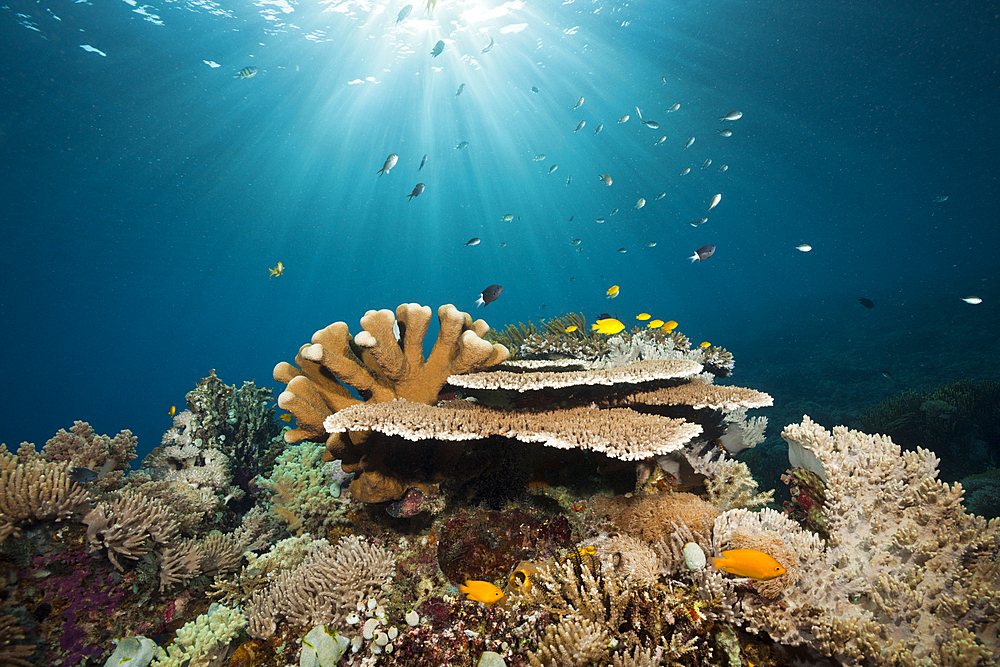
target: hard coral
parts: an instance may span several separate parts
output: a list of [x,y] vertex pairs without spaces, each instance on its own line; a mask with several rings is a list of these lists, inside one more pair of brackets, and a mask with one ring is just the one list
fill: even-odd
[[[429,357],[423,355],[423,339],[430,325],[431,308],[402,303],[395,311],[368,311],[361,320],[363,330],[356,338],[351,336],[345,323],[337,322],[313,334],[311,345],[304,345],[294,359],[298,367],[282,362],[274,368],[274,378],[289,385],[277,402],[296,417],[297,428],[285,433],[285,439],[292,443],[304,440],[327,443],[328,460],[341,459],[344,471],[359,473],[351,485],[351,494],[364,502],[375,503],[401,498],[412,481],[398,472],[385,469],[385,450],[380,436],[365,432],[337,433],[328,436],[323,424],[326,417],[348,406],[362,402],[353,396],[349,387],[354,388],[366,402],[384,402],[398,398],[433,405],[449,376],[489,367],[507,359],[508,349],[481,339],[490,327],[480,319],[476,321],[450,304],[438,308],[440,327],[438,338]],[[394,334],[394,325],[398,325],[399,339]]]

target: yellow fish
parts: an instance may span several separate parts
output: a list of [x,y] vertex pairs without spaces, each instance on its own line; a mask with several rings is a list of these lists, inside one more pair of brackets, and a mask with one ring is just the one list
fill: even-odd
[[669,332],[676,328],[679,324],[675,321],[671,321],[666,322],[663,326],[663,329]]
[[785,574],[786,569],[767,553],[751,549],[735,549],[721,552],[721,558],[713,556],[712,561],[714,567],[735,575],[760,580],[769,580]]
[[711,346],[711,343],[707,341],[703,342],[702,342],[699,347],[700,347],[703,349],[707,348]]
[[638,315],[637,314],[636,319],[642,321],[649,320],[651,316],[647,313],[642,313]]
[[504,593],[493,584],[485,581],[466,580],[464,585],[459,586],[460,592],[467,595],[467,599],[480,602],[488,606],[492,605],[504,597]]
[[292,415],[288,413],[284,413],[284,414],[279,415],[279,419],[287,423],[290,423],[292,419]]
[[609,300],[616,298],[619,294],[620,288],[616,285],[615,285],[608,289],[606,293]]
[[578,327],[574,325],[571,325],[565,328],[565,332],[570,333],[576,331]]
[[276,266],[276,267],[269,269],[270,273],[269,279],[277,276],[282,276],[284,268],[282,262],[279,261]]
[[171,406],[168,412],[169,417],[174,417],[176,413],[176,406]]
[[658,328],[662,327],[665,323],[661,320],[657,319],[651,321],[647,323],[647,328]]
[[617,334],[618,333],[625,329],[625,325],[618,320],[613,318],[608,318],[606,319],[599,320],[594,324],[592,325],[592,329],[598,333],[609,335]]

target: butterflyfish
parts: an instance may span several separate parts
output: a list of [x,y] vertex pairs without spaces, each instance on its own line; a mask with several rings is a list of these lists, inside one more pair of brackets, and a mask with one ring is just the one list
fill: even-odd
[[785,574],[785,568],[772,557],[766,553],[752,549],[734,549],[720,552],[722,557],[713,557],[712,562],[714,567],[735,575],[760,580],[769,580]]
[[608,299],[610,300],[615,298],[619,295],[620,289],[618,285],[614,285],[607,290],[606,294]]
[[636,319],[642,321],[649,320],[651,316],[647,313],[642,313],[638,315],[637,314]]
[[270,274],[269,279],[274,277],[283,275],[283,269],[284,271],[283,263],[279,261],[275,267],[269,269]]
[[625,325],[615,318],[599,319],[595,324],[592,325],[592,330],[598,333],[609,335],[617,334],[618,333],[625,329]]
[[464,584],[459,586],[460,593],[466,594],[468,600],[477,601],[489,606],[495,603],[504,597],[504,592],[491,583],[483,581],[466,580]]

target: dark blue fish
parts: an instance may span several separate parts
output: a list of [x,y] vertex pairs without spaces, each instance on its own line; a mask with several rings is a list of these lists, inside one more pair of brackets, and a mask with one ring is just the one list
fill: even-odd
[[401,9],[398,14],[396,20],[396,25],[402,21],[409,15],[413,7],[410,3]]
[[530,90],[534,93],[539,93],[539,89],[535,86],[532,86]]
[[421,170],[426,163],[428,158],[428,154],[425,154],[422,159],[419,168],[418,166],[418,171]]
[[423,193],[425,189],[425,183],[418,183],[414,188],[410,195],[408,195],[408,201],[415,197],[416,197]]
[[702,262],[712,256],[716,249],[716,245],[706,245],[697,249],[693,255],[689,258],[692,263],[696,261]]
[[874,302],[864,297],[859,297],[859,303],[863,306],[870,309],[874,308],[875,306]]
[[431,52],[432,57],[436,57],[440,55],[443,51],[445,47],[443,40],[439,40],[436,44]]
[[499,298],[503,290],[502,286],[495,284],[489,286],[482,291],[481,295],[476,302],[477,307],[487,305]]
[[69,478],[73,481],[79,483],[86,483],[95,480],[98,476],[96,472],[84,467],[75,467],[70,470]]

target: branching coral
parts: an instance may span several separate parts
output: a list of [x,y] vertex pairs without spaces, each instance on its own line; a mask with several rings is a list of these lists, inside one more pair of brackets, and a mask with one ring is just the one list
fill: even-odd
[[[401,498],[410,481],[397,472],[388,471],[384,465],[385,453],[377,437],[365,432],[327,434],[322,422],[330,415],[348,406],[359,403],[348,387],[356,389],[366,401],[381,402],[402,398],[418,403],[433,404],[449,376],[493,366],[507,358],[507,349],[481,339],[490,327],[480,319],[476,321],[450,304],[438,308],[440,331],[430,357],[424,358],[422,344],[431,320],[431,309],[414,304],[402,304],[395,311],[368,311],[361,320],[363,330],[356,338],[351,336],[345,323],[335,323],[314,334],[311,345],[302,346],[295,360],[298,367],[282,362],[275,367],[274,378],[289,385],[279,397],[279,405],[296,416],[297,428],[285,433],[285,439],[292,443],[307,440],[327,443],[328,458],[341,460],[344,471],[360,473],[351,485],[352,494],[365,502],[379,502]],[[399,329],[399,339],[394,334],[394,325]]]
[[1000,655],[996,631],[1000,621],[1000,523],[965,513],[961,503],[962,489],[936,480],[937,457],[925,449],[905,453],[887,437],[873,436],[839,427],[828,433],[806,417],[801,424],[788,426],[781,435],[790,443],[813,453],[827,476],[825,509],[830,537],[828,545],[778,513],[764,513],[738,520],[744,529],[774,527],[798,558],[799,579],[784,591],[781,606],[745,600],[745,617],[749,630],[766,632],[777,641],[791,645],[808,644],[821,653],[855,665],[959,664],[954,656],[964,655],[962,664],[986,664]]
[[126,490],[121,492],[113,500],[100,502],[83,518],[87,528],[87,537],[93,551],[106,548],[108,557],[117,569],[122,570],[119,556],[137,560],[142,555],[150,552],[154,544],[162,548],[177,538],[178,528],[168,509],[159,501],[136,492]]
[[97,478],[90,484],[102,491],[108,491],[119,487],[129,467],[130,462],[136,458],[137,438],[127,429],[112,438],[108,436],[95,434],[92,428],[87,422],[75,421],[69,432],[61,428],[46,444],[43,449],[44,459],[52,461],[69,461],[71,466],[86,468],[97,474]]
[[27,522],[53,520],[62,521],[84,510],[88,505],[89,494],[85,488],[71,480],[68,473],[69,462],[54,463],[31,457],[25,461],[7,451],[6,445],[0,445],[0,543],[12,534],[16,534],[20,525]]

